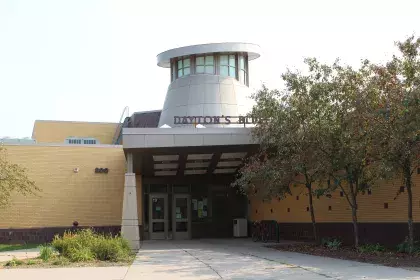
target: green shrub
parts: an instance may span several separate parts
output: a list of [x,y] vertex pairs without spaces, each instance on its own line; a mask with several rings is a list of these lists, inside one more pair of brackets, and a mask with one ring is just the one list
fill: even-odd
[[94,247],[92,249],[96,259],[104,261],[119,261],[125,259],[130,255],[131,251],[129,245],[127,241],[121,237],[110,237],[112,236],[106,237],[102,236],[97,239]]
[[6,262],[5,266],[12,267],[18,266],[24,264],[24,262],[22,260],[16,259],[14,256],[13,259],[7,262]]
[[[410,253],[408,240],[407,236],[402,244],[397,245],[397,251],[401,253]],[[418,241],[414,241],[412,254],[413,253],[420,253],[420,242]]]
[[321,239],[321,246],[326,247],[328,243],[333,239],[329,237],[325,237]]
[[44,261],[48,261],[54,254],[54,248],[48,245],[41,245],[40,247],[39,245],[40,251],[40,258]]
[[366,253],[381,252],[385,251],[385,247],[378,243],[376,244],[365,244],[358,247],[358,251],[362,253]]
[[341,241],[337,239],[333,239],[333,240],[328,241],[326,245],[327,248],[331,250],[337,250],[341,247],[342,243]]
[[59,252],[61,256],[68,258],[71,262],[84,261],[89,261],[93,259],[107,261],[118,261],[126,259],[130,256],[131,252],[128,241],[120,236],[114,237],[110,235],[107,236],[96,233],[89,229],[85,229],[74,233],[66,231],[62,237],[55,236],[51,244]]
[[70,261],[75,262],[85,262],[92,261],[96,258],[90,248],[86,247],[83,247],[79,248],[70,248],[67,256]]
[[336,250],[340,248],[342,244],[342,243],[338,238],[332,237],[326,237],[321,239],[321,246],[326,247],[331,250]]
[[25,263],[28,265],[34,265],[37,263],[35,261],[30,259],[31,260],[29,260]]

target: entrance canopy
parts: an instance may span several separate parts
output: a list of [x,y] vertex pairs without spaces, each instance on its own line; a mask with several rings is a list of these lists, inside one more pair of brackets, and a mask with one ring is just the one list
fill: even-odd
[[181,177],[211,175],[209,176],[226,175],[234,175],[245,159],[257,151],[259,146],[252,139],[249,128],[138,128],[123,128],[123,147],[126,154],[131,152],[133,160],[133,172],[148,177]]

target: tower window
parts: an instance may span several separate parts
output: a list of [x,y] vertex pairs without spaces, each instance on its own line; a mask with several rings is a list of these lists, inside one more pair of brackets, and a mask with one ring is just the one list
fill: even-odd
[[236,62],[235,55],[220,55],[220,75],[223,76],[228,76],[236,78]]
[[239,81],[244,84],[247,85],[247,67],[246,62],[247,64],[246,56],[242,55],[239,55],[238,59],[239,61]]
[[182,58],[177,61],[178,77],[180,77],[185,76],[190,74],[190,58]]
[[214,57],[213,55],[210,55],[206,56],[200,56],[196,57],[196,73],[199,74],[214,74]]

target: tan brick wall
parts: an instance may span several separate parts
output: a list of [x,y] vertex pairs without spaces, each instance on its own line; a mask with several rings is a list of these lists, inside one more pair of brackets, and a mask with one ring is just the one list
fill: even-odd
[[[367,193],[358,195],[358,218],[359,222],[407,222],[407,192],[396,195],[399,189],[402,184],[402,180],[394,180],[392,181],[382,182],[376,187],[372,188],[372,194],[368,195]],[[301,187],[292,188],[293,194],[282,201],[274,200],[265,203],[257,196],[250,197],[250,208],[249,212],[251,220],[276,220],[279,222],[310,222],[310,212],[306,211],[309,206],[308,198],[306,189]],[[345,197],[340,197],[340,191],[338,190],[332,194],[332,198],[322,197],[318,199],[314,196],[314,205],[316,220],[319,222],[352,222],[351,209]],[[420,222],[420,175],[414,174],[413,177],[414,184],[413,189],[413,214],[415,222]],[[384,209],[384,203],[388,203],[388,209]],[[295,199],[299,195],[299,200]],[[290,212],[286,211],[290,207]],[[331,211],[328,209],[331,205]]]
[[105,123],[83,122],[48,121],[35,121],[32,137],[34,139],[39,143],[65,143],[65,139],[72,136],[75,137],[93,137],[100,141],[101,144],[111,144],[118,125],[117,123]]
[[[28,169],[29,176],[33,179],[41,190],[39,197],[31,196],[25,197],[19,194],[13,197],[10,206],[1,210],[0,221],[0,228],[56,227],[61,226],[71,226],[76,219],[80,226],[92,226],[121,225],[125,164],[125,157],[121,147],[112,147],[44,146],[39,145],[15,146],[6,146],[9,158],[12,162],[20,164]],[[109,174],[96,174],[93,170],[97,167],[109,168]],[[78,173],[73,172],[73,168],[80,168]]]

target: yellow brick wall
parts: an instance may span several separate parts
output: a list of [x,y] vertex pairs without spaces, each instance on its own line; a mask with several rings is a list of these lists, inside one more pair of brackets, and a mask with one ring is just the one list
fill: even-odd
[[[121,225],[123,195],[124,187],[125,157],[121,147],[44,146],[36,145],[31,146],[11,145],[6,147],[10,161],[20,164],[28,169],[29,176],[41,190],[37,197],[33,196],[25,197],[19,194],[14,196],[10,205],[1,210],[0,221],[0,228],[16,228],[72,226],[73,221],[77,220],[80,226],[116,226]],[[96,174],[93,170],[97,167],[109,168],[109,174]],[[74,173],[73,168],[79,168],[79,173]]]
[[[368,196],[368,193],[358,195],[358,218],[359,222],[407,222],[407,192],[396,195],[402,185],[402,180],[398,179],[392,181],[380,182],[377,187],[372,188],[372,194]],[[306,189],[300,186],[292,188],[293,195],[286,198],[280,201],[276,200],[265,202],[258,196],[254,196],[250,197],[250,206],[249,215],[251,220],[275,220],[286,223],[291,222],[310,222],[310,214],[307,210],[309,203]],[[332,198],[322,197],[318,199],[314,196],[314,201],[315,217],[318,222],[352,222],[351,209],[345,197],[340,197],[340,191],[338,190],[332,194]],[[420,175],[414,174],[413,179],[414,184],[413,189],[413,214],[415,222],[420,222]],[[388,203],[388,209],[384,209],[384,203]],[[328,210],[329,206],[331,206],[331,211]],[[295,199],[299,195],[299,200]],[[286,211],[290,207],[290,212]]]
[[111,144],[118,125],[117,123],[105,123],[83,122],[48,121],[35,121],[32,137],[34,139],[39,143],[64,143],[66,138],[73,136],[74,137],[92,137],[97,139],[102,144]]

